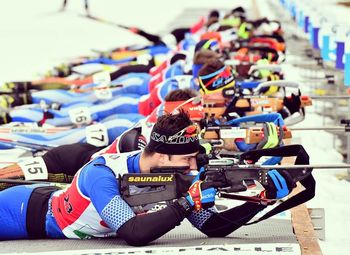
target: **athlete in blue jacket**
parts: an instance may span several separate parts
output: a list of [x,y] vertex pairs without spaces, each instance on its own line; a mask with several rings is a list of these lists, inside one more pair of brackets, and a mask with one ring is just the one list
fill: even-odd
[[[165,208],[151,213],[150,204],[137,211],[128,205],[121,195],[118,183],[118,175],[128,173],[148,173],[152,167],[173,166],[181,166],[188,167],[186,173],[197,168],[195,157],[198,153],[199,145],[196,127],[183,111],[176,115],[165,115],[160,117],[152,130],[150,142],[143,152],[136,152],[124,154],[107,154],[92,161],[79,170],[70,186],[63,190],[58,190],[51,186],[26,185],[10,188],[0,192],[0,240],[47,238],[76,238],[83,239],[97,237],[107,237],[116,236],[125,240],[128,244],[138,246],[145,245],[163,235],[178,225],[186,218],[198,229],[209,237],[222,237],[228,235],[248,221],[258,212],[266,207],[262,205],[249,203],[218,213],[214,207],[216,189],[212,188],[202,189],[201,181],[195,178],[188,192],[182,197],[169,202]],[[273,184],[267,194],[270,197],[276,197],[276,188]],[[287,183],[281,174],[276,181]],[[285,185],[288,194],[291,187]],[[199,190],[200,197],[193,196]]]

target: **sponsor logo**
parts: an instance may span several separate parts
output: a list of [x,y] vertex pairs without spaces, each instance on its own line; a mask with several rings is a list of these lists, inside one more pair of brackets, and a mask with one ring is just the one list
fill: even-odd
[[46,133],[46,130],[41,128],[34,128],[18,127],[13,127],[12,129],[11,127],[11,132],[14,133]]
[[203,106],[200,105],[200,106],[191,107],[187,108],[191,111],[202,111],[203,110]]
[[173,175],[169,176],[146,176],[148,177],[142,176],[132,176],[128,177],[128,182],[173,182]]
[[251,103],[253,106],[260,105],[266,105],[270,104],[270,101],[267,99],[251,99]]
[[214,80],[212,87],[215,88],[222,87],[227,85],[233,81],[234,79],[234,77],[232,76],[228,77],[222,77],[218,78],[215,82]]
[[64,207],[67,213],[70,214],[73,210],[73,208],[69,200],[69,196],[68,194],[65,198],[64,196]]
[[198,140],[198,136],[188,137],[180,135],[176,135],[169,137],[168,137],[164,135],[160,135],[160,134],[156,132],[152,132],[151,135],[151,139],[157,142],[160,142],[170,144],[186,144],[191,143],[197,140]]
[[203,196],[202,195],[202,200],[207,199],[213,198],[216,196],[213,194],[207,194]]

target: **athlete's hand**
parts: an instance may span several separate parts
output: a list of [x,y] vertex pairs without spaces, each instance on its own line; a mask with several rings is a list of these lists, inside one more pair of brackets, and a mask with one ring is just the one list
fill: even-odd
[[257,149],[263,149],[272,148],[276,147],[279,143],[279,138],[276,125],[275,124],[271,122],[266,122],[268,123],[264,123],[264,129],[263,127],[264,135],[264,139],[257,145]]
[[207,208],[212,207],[215,203],[215,201],[216,189],[212,187],[206,187],[206,183],[200,180],[195,180],[197,181],[193,182],[188,191],[187,194],[186,198],[193,208],[197,211],[198,211],[203,208]]
[[296,186],[296,184],[291,177],[289,173],[285,170],[280,171],[274,170],[270,170],[268,173],[267,182],[269,183],[265,186],[265,190],[261,195],[262,197],[272,199],[279,199],[284,197],[288,195]]

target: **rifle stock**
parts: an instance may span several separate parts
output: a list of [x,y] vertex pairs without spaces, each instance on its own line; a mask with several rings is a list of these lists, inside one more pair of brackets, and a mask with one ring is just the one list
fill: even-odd
[[[225,138],[232,139],[239,138],[243,138],[247,144],[251,144],[258,143],[262,141],[264,137],[263,138],[264,133],[262,128],[258,127],[252,127],[244,129],[240,128],[240,129],[233,127],[221,127],[223,128],[218,127],[214,129],[214,128],[209,127],[206,131],[203,136],[203,139],[214,140]],[[285,139],[292,138],[292,134],[290,129],[289,129],[285,127],[283,129],[283,139]],[[222,138],[221,132],[224,131],[227,136],[223,137]],[[280,127],[277,127],[277,131],[279,134],[280,130]]]
[[[278,98],[253,96],[248,96],[238,100],[235,105],[236,108],[249,109],[251,110],[244,113],[248,116],[269,112],[277,112],[283,110],[284,104],[283,99]],[[227,100],[222,96],[219,97],[211,95],[207,95],[207,97],[203,97],[203,107],[204,113],[208,116],[217,118],[222,117],[226,109],[225,105]],[[300,107],[312,106],[312,99],[308,96],[300,96]]]
[[302,96],[300,97],[301,103],[301,107],[311,106],[312,104],[312,99],[308,96]]

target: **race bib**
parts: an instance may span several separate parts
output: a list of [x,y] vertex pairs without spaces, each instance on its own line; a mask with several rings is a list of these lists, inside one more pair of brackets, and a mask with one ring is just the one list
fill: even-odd
[[86,142],[97,147],[101,147],[106,146],[109,144],[109,141],[107,129],[103,124],[99,123],[85,127],[86,137]]
[[112,99],[113,95],[112,96],[112,92],[109,87],[104,87],[100,85],[95,87],[97,88],[94,91],[95,94],[98,99],[103,100],[108,100]]
[[69,115],[72,122],[73,123],[77,125],[79,125],[88,124],[92,122],[91,115],[89,110],[88,107],[76,107],[78,108],[70,109],[69,111]]
[[112,98],[112,93],[109,87],[111,80],[109,72],[105,71],[106,72],[100,72],[93,75],[93,81],[96,85],[94,92],[97,98],[103,100],[108,100]]
[[18,163],[18,164],[21,168],[24,174],[25,180],[47,180],[48,178],[48,171],[45,163],[42,157],[32,157],[34,158],[30,158]]
[[97,84],[95,85],[99,85],[103,84],[104,86],[108,86],[110,84],[111,80],[109,72],[105,71],[101,72],[99,72],[93,75],[92,77],[93,83]]

